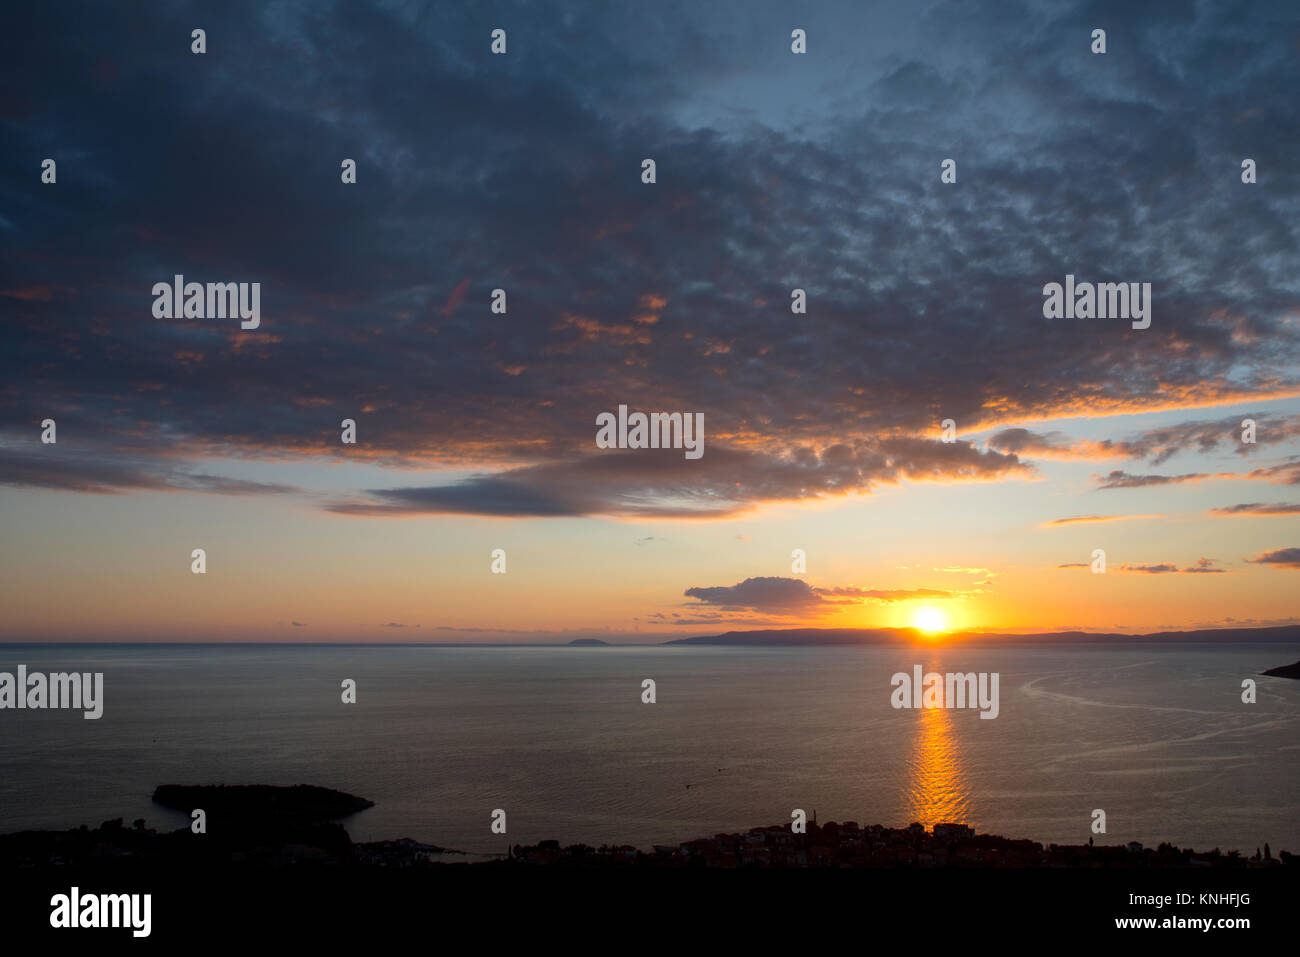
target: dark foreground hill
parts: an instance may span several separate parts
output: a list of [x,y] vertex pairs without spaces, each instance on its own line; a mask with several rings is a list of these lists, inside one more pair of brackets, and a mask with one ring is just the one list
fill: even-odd
[[308,785],[281,787],[254,785],[161,785],[155,791],[152,799],[154,803],[190,814],[195,809],[203,809],[210,818],[275,820],[313,823],[331,820],[359,812],[373,806],[372,801],[332,789]]
[[1261,868],[1300,864],[1300,859],[1284,851],[1275,858],[1266,843],[1252,854],[1192,851],[1165,844],[1153,849],[1136,845],[1043,845],[1033,841],[981,834],[962,824],[940,824],[928,831],[918,823],[905,828],[808,822],[806,833],[793,833],[789,823],[643,849],[625,845],[560,845],[559,841],[506,845],[502,856],[473,863],[446,861],[457,852],[407,839],[356,844],[338,822],[320,818],[372,803],[348,794],[302,786],[298,788],[231,787],[160,788],[168,806],[188,810],[194,798],[205,804],[207,832],[195,834],[189,827],[163,833],[146,828],[143,818],[128,829],[120,819],[67,831],[30,831],[0,836],[0,875],[74,868],[109,878],[126,870],[136,875],[161,874],[180,868],[218,868],[252,872],[290,867],[343,869],[472,867],[479,869],[544,867],[669,869],[680,868],[999,868]]
[[1262,674],[1268,676],[1282,677],[1296,679],[1300,679],[1300,661],[1293,664],[1282,666],[1266,670]]

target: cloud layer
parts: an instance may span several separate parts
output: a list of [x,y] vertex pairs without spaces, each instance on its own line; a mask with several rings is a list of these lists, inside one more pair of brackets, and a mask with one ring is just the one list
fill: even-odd
[[[92,440],[101,462],[5,453],[0,482],[94,492],[155,487],[282,492],[226,486],[201,464],[173,474],[165,458],[345,456],[385,464],[482,470],[461,483],[364,490],[330,507],[345,514],[721,516],[764,503],[855,492],[905,480],[959,481],[1032,475],[1021,454],[1071,454],[1066,437],[1004,430],[983,450],[922,439],[950,417],[964,433],[1001,423],[1235,402],[1300,393],[1296,222],[1300,219],[1294,74],[1296,6],[931,3],[901,13],[846,4],[808,12],[809,55],[788,53],[789,13],[778,3],[682,7],[500,5],[492,10],[511,36],[508,56],[488,54],[486,14],[471,8],[238,3],[117,10],[98,4],[28,5],[0,42],[9,82],[0,105],[0,438],[30,443],[43,417]],[[593,454],[594,416],[617,406],[704,412],[710,439],[704,459]],[[263,322],[256,334],[229,323],[153,319],[149,288],[179,273],[198,281],[261,281]],[[1153,326],[1042,319],[1042,286],[1064,277],[1153,283]],[[1113,444],[1113,451],[1159,464],[1182,448],[1214,448],[1226,424],[1207,420]],[[1120,474],[1103,488],[1193,480],[1193,476]],[[1114,53],[1093,58],[1086,37],[1104,19]],[[1259,161],[1260,184],[1243,187],[1237,173],[1243,155]],[[1293,420],[1260,430],[1262,444],[1298,434]],[[189,29],[203,21],[210,52],[190,54]],[[39,161],[58,159],[58,185],[39,183]],[[358,421],[358,445],[339,445],[341,419]],[[940,160],[958,159],[958,184],[939,183]],[[357,185],[339,183],[342,158],[358,161]],[[859,45],[890,36],[887,54],[863,57]],[[808,315],[791,315],[793,288],[808,291]],[[639,181],[644,156],[659,163],[654,187]],[[488,311],[494,288],[508,291],[507,315]],[[1300,465],[1281,464],[1272,480],[1296,482]]]

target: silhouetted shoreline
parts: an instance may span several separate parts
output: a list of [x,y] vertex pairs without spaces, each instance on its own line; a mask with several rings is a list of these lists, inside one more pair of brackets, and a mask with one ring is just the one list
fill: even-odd
[[975,869],[1006,868],[1221,868],[1300,866],[1300,856],[1284,851],[1275,859],[1269,846],[1249,858],[1234,850],[1201,852],[1164,843],[1153,849],[1136,842],[1125,844],[1044,845],[1031,840],[976,833],[968,825],[940,822],[928,831],[918,822],[901,829],[876,825],[862,826],[851,822],[808,823],[806,833],[794,834],[788,824],[753,828],[747,831],[694,839],[675,845],[658,845],[649,853],[630,846],[592,848],[584,845],[561,846],[555,841],[512,847],[508,863],[549,866],[609,866],[737,868]]
[[252,816],[262,819],[283,819],[304,822],[325,821],[349,815],[374,806],[372,801],[332,789],[309,785],[282,787],[258,785],[162,785],[155,789],[152,799],[155,804],[188,813],[197,807],[219,819],[241,819]]
[[1263,671],[1261,675],[1270,676],[1282,677],[1294,679],[1300,679],[1300,661],[1290,665],[1281,666]]
[[169,806],[185,808],[195,799],[206,802],[207,831],[197,834],[189,827],[165,833],[146,828],[141,818],[128,828],[121,819],[64,831],[25,831],[0,836],[0,868],[12,871],[68,867],[131,865],[133,869],[181,865],[226,866],[251,869],[315,866],[354,868],[696,868],[890,868],[895,869],[1086,868],[1256,868],[1300,866],[1300,857],[1282,850],[1275,858],[1267,843],[1250,856],[1233,851],[1184,849],[1165,842],[1152,849],[1137,843],[1060,845],[976,833],[965,824],[939,823],[928,831],[917,822],[902,829],[848,822],[807,823],[805,833],[794,833],[788,823],[687,840],[646,850],[629,845],[563,845],[553,840],[509,846],[509,853],[488,860],[468,861],[462,852],[406,839],[356,843],[334,819],[373,803],[346,793],[300,785],[296,787],[159,787]]

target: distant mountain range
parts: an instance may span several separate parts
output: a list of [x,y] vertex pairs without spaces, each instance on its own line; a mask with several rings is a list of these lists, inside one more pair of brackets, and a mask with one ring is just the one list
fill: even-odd
[[[1300,643],[1300,625],[1274,627],[1211,629],[1159,632],[1141,635],[1073,631],[1030,634],[1003,634],[967,631],[947,633],[941,637],[945,645],[956,642],[975,643],[1033,644],[1054,641],[1101,643],[1195,642],[1214,643],[1265,642]],[[926,633],[912,628],[884,629],[803,629],[732,631],[721,634],[672,640],[665,644],[762,646],[793,646],[913,643],[927,639]]]

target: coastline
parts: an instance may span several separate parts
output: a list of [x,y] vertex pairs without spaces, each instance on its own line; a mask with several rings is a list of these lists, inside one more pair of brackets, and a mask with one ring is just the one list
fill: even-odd
[[112,869],[115,861],[135,869],[190,864],[250,869],[314,866],[358,868],[524,867],[674,869],[678,868],[1029,869],[1041,868],[1214,869],[1300,867],[1300,855],[1262,843],[1253,851],[1181,848],[1164,841],[1154,848],[1138,843],[1043,844],[1031,839],[979,833],[963,823],[937,823],[929,830],[917,822],[902,828],[844,822],[807,822],[799,833],[789,823],[754,827],[745,831],[690,838],[646,849],[627,844],[594,846],[545,840],[532,844],[508,844],[505,854],[485,857],[404,838],[355,843],[339,821],[374,804],[365,798],[313,786],[161,786],[154,791],[157,803],[173,806],[177,794],[215,809],[211,820],[173,831],[154,831],[139,818],[129,828],[121,818],[63,831],[31,830],[0,835],[0,871],[90,866]]

